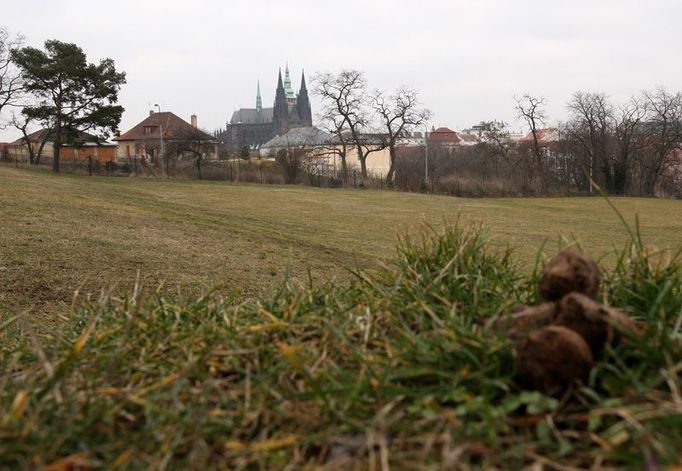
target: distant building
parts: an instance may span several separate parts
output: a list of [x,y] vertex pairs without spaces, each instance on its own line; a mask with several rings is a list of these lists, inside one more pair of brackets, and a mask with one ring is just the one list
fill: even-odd
[[261,146],[275,137],[283,135],[291,129],[301,127],[312,127],[312,113],[304,75],[302,71],[300,88],[297,95],[292,88],[288,64],[285,69],[285,75],[283,80],[280,69],[278,76],[278,80],[273,107],[263,108],[259,81],[257,85],[256,104],[255,108],[241,108],[233,112],[231,119],[226,125],[224,129],[217,130],[215,134],[229,152],[236,152],[245,147],[252,151],[258,151]]
[[[560,131],[556,128],[545,128],[536,130],[538,145],[550,152],[556,151],[559,147],[560,137]],[[533,132],[528,132],[526,135],[517,141],[519,145],[526,146],[534,145]]]
[[129,130],[113,139],[118,144],[116,154],[118,160],[128,160],[132,157],[159,159],[161,155],[161,148],[174,142],[183,141],[189,141],[212,147],[212,151],[206,158],[213,159],[218,159],[218,142],[214,137],[198,128],[196,115],[191,115],[191,124],[171,112],[158,112],[150,111],[149,116]]
[[401,136],[397,140],[396,147],[419,147],[424,145],[424,134],[421,132],[416,132],[404,131]]
[[[366,158],[366,166],[368,175],[376,178],[380,177],[384,178],[387,174],[390,167],[390,154],[389,149],[386,145],[386,135],[379,133],[363,133],[358,136],[364,153],[367,149],[371,151]],[[339,156],[339,152],[342,148],[338,136],[332,136],[325,153],[317,154],[325,159],[325,165],[329,168],[333,168],[338,174],[342,169],[342,164]],[[345,140],[347,142],[346,151],[346,164],[349,172],[359,174],[361,170],[361,163],[355,142],[354,143],[348,134]]]
[[[544,128],[540,129],[536,129],[536,133],[538,141],[543,144],[547,144],[557,142],[559,141],[559,130],[556,128]],[[520,139],[520,142],[533,142],[533,134],[530,130],[524,137]]]
[[481,143],[483,140],[479,135],[470,133],[458,132],[457,134],[460,140],[459,145],[462,146],[474,146]]
[[482,121],[474,125],[470,128],[462,129],[460,133],[476,135],[481,138],[485,132],[504,129],[507,125],[503,122],[494,120],[492,121]]
[[283,149],[298,148],[308,149],[312,151],[322,149],[330,146],[332,136],[328,133],[315,127],[300,127],[291,129],[282,135],[277,136],[264,144],[260,149],[260,156],[269,157],[275,156],[278,151]]
[[[60,161],[85,162],[91,157],[97,162],[110,162],[115,160],[116,145],[105,141],[93,135],[83,132],[78,132],[72,143],[63,144],[60,150]],[[51,162],[54,156],[54,133],[46,129],[41,129],[6,145],[6,153],[11,160],[29,161],[29,145],[36,156],[39,152],[41,163]]]
[[[512,141],[517,141],[523,138],[525,134],[519,131],[512,131],[508,129],[506,122],[494,120],[492,121],[482,121],[472,127],[463,129],[458,133],[461,135],[469,135],[477,137],[479,142],[486,142],[486,133],[493,131],[501,132],[505,135]],[[472,138],[469,140],[473,141],[476,140]]]
[[462,140],[460,138],[456,132],[446,127],[440,127],[436,129],[433,129],[428,135],[427,140],[429,145],[440,145],[446,147],[454,147],[460,144]]

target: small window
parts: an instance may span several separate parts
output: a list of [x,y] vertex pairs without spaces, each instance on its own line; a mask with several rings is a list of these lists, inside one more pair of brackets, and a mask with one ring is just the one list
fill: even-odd
[[153,134],[158,127],[159,126],[145,126],[144,129],[144,134]]

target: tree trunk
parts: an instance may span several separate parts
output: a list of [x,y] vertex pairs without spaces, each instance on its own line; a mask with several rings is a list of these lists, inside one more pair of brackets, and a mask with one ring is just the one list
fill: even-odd
[[37,165],[37,160],[35,154],[35,152],[30,142],[26,141],[28,142],[27,147],[29,154],[29,164],[32,165]]
[[627,158],[621,157],[620,161],[614,163],[613,193],[620,195],[625,195],[627,187],[628,167]]
[[367,171],[366,160],[367,156],[363,154],[360,158],[361,166],[361,174],[363,182],[367,179]]
[[363,182],[367,178],[367,174],[366,161],[367,155],[363,151],[362,146],[359,141],[356,135],[354,138],[356,143],[356,147],[358,155],[358,159],[360,160],[361,166],[361,174]]
[[390,145],[389,148],[390,161],[389,168],[388,172],[386,176],[386,181],[387,185],[392,185],[394,177],[394,171],[396,155],[396,150],[394,145]]
[[346,159],[346,153],[344,152],[338,155],[341,161],[342,173],[342,178],[344,185],[348,182],[348,175],[349,177]]
[[46,143],[46,140],[43,140],[40,145],[38,149],[37,153],[35,157],[35,165],[39,165],[42,155],[43,150]]
[[53,144],[53,162],[52,169],[53,167],[53,172],[58,173],[60,172],[59,164],[60,162],[60,153],[62,145],[60,137],[57,137]]
[[657,178],[654,172],[648,171],[643,175],[642,184],[642,189],[641,196],[649,197],[653,197],[655,193],[655,187]]

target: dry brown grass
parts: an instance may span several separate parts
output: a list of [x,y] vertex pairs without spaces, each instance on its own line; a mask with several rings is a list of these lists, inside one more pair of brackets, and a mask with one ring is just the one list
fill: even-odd
[[[595,255],[604,254],[614,246],[621,247],[627,235],[606,202],[598,198],[468,199],[390,192],[311,188],[295,186],[268,186],[160,179],[90,177],[52,174],[48,172],[0,167],[0,313],[26,311],[48,325],[61,313],[67,312],[75,290],[96,295],[101,288],[119,293],[131,289],[138,271],[149,290],[163,282],[166,290],[188,293],[223,284],[223,293],[235,293],[239,299],[258,294],[280,282],[287,268],[297,279],[306,280],[308,271],[317,278],[348,277],[347,267],[365,266],[393,255],[397,232],[410,231],[424,220],[436,225],[460,215],[466,221],[482,221],[497,243],[516,245],[524,263],[530,266],[539,247],[547,240],[547,252],[554,252],[564,238],[576,238]],[[625,198],[614,201],[628,219],[639,213],[642,232],[648,244],[675,249],[682,247],[682,201]]]

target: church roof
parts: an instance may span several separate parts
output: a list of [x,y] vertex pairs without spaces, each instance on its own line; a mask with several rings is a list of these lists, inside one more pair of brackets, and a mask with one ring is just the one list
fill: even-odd
[[262,146],[263,149],[281,148],[293,146],[312,146],[321,145],[329,142],[331,138],[330,134],[316,127],[299,127],[290,129],[287,133],[275,137]]
[[250,124],[271,123],[273,120],[273,108],[262,108],[260,112],[255,108],[241,108],[241,109],[234,111],[229,124]]
[[[364,145],[385,145],[387,140],[387,134],[383,133],[358,133],[358,140]],[[352,141],[352,137],[350,131],[343,131],[344,141],[347,143]],[[331,137],[331,142],[335,144],[341,144],[341,139],[337,134]]]

